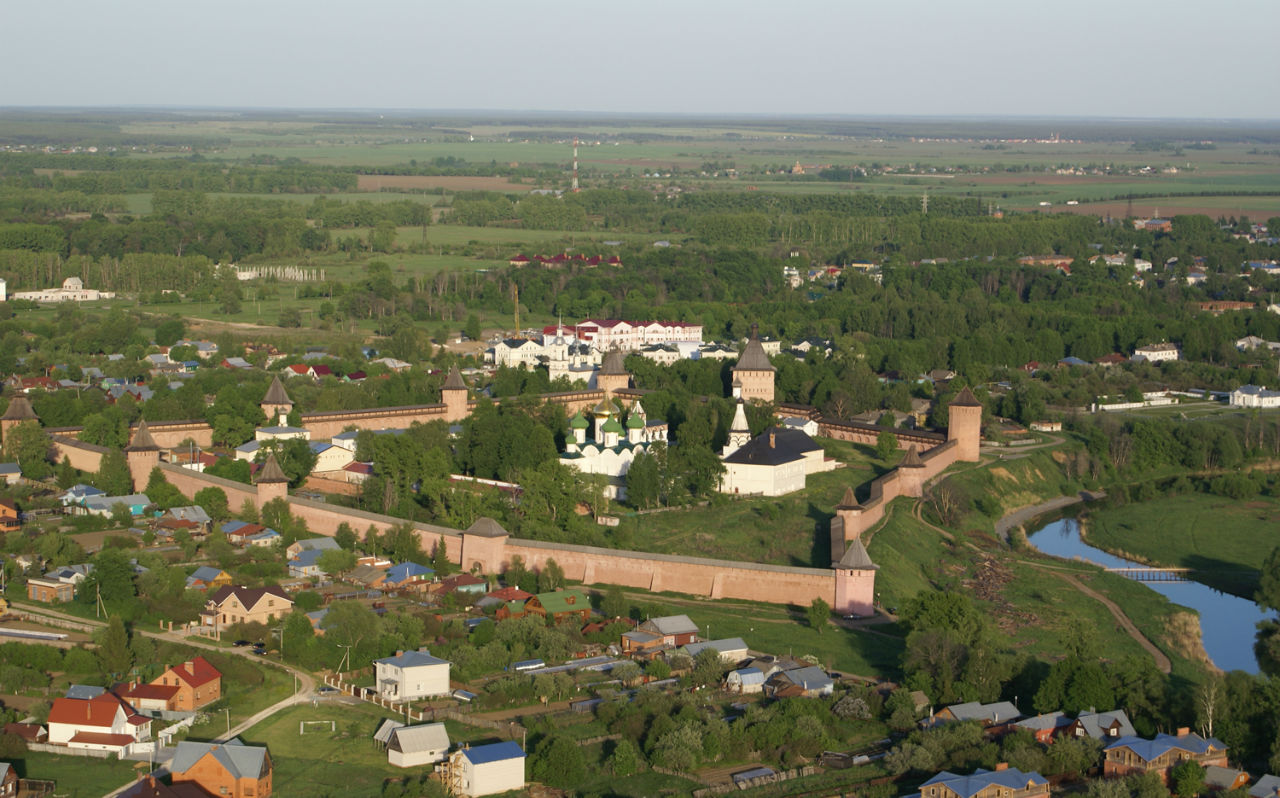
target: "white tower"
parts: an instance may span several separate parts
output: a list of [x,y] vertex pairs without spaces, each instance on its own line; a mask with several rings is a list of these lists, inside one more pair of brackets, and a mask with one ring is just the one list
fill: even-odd
[[727,440],[722,452],[722,457],[727,457],[731,455],[744,445],[750,441],[751,437],[749,426],[745,414],[745,406],[743,400],[739,397]]

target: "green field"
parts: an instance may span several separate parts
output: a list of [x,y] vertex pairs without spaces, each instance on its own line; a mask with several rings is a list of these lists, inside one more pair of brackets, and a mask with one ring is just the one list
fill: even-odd
[[[292,707],[274,715],[246,732],[241,738],[248,744],[265,745],[269,748],[274,765],[273,783],[275,795],[285,798],[292,796],[312,798],[328,795],[378,795],[385,779],[427,773],[426,768],[403,769],[389,765],[385,752],[378,749],[371,738],[382,718],[395,717],[393,713],[365,703],[356,704],[331,702],[314,708],[308,705]],[[336,720],[336,733],[317,726],[309,727],[306,734],[299,735],[299,722],[306,720]]]
[[734,560],[742,559],[745,552],[753,562],[804,567],[829,567],[830,563],[829,522],[847,487],[860,488],[902,458],[898,451],[886,462],[878,462],[869,448],[825,439],[820,440],[828,454],[846,463],[847,467],[808,476],[805,491],[781,497],[756,497],[733,499],[719,497],[709,505],[625,517],[609,535],[618,547],[651,552]]
[[1205,494],[1194,494],[1090,511],[1084,523],[1089,543],[1115,553],[1158,564],[1196,569],[1197,580],[1224,591],[1250,599],[1257,588],[1260,564],[1280,543],[1280,503],[1273,499],[1259,498],[1243,502]]
[[[135,780],[139,772],[146,772],[146,763],[117,760],[113,758],[102,759],[74,756],[65,756],[41,752],[27,752],[22,760],[13,763],[21,778],[56,781],[55,795],[70,798],[97,798]],[[137,770],[136,765],[142,765],[142,771]]]

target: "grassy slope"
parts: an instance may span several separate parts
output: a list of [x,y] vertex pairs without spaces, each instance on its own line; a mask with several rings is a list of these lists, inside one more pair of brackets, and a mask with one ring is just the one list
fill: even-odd
[[1086,530],[1089,543],[1119,554],[1123,553],[1153,563],[1197,569],[1200,580],[1233,594],[1250,597],[1257,588],[1260,564],[1280,543],[1280,503],[1273,499],[1260,498],[1244,502],[1203,494],[1193,494],[1096,510],[1089,513]]

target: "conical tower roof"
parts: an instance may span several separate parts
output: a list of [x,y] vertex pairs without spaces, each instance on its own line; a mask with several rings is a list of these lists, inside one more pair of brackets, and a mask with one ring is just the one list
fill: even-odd
[[488,516],[477,518],[477,520],[464,532],[469,535],[474,535],[482,537],[505,537],[509,536],[509,532],[502,527],[498,522]]
[[288,405],[292,406],[293,402],[287,393],[278,375],[275,375],[271,384],[262,401],[262,404],[281,405]]
[[5,413],[0,418],[0,420],[11,421],[39,420],[33,409],[28,399],[24,396],[16,396],[11,399]]
[[871,559],[863,543],[856,538],[849,542],[843,556],[838,563],[838,567],[863,570],[879,569]]
[[146,422],[144,418],[138,425],[129,444],[124,451],[129,452],[159,451],[159,447],[150,433]]
[[748,342],[733,370],[762,371],[776,371],[775,367],[770,362],[758,338],[754,334]]
[[284,473],[275,457],[274,453],[270,453],[267,458],[260,471],[257,480],[257,484],[286,483],[290,480]]
[[448,376],[442,388],[444,390],[467,390],[467,386],[463,380],[456,365],[450,368]]
[[603,361],[600,373],[606,375],[622,375],[627,374],[625,369],[623,352],[615,347],[610,350],[606,355]]
[[950,403],[951,406],[959,406],[982,407],[981,403],[972,392],[968,386],[962,389]]
[[912,468],[923,468],[924,464],[919,457],[916,445],[912,444],[908,449],[906,455],[899,465],[899,467]]
[[837,510],[854,509],[860,509],[861,507],[857,500],[852,486],[847,486],[843,496],[836,508]]

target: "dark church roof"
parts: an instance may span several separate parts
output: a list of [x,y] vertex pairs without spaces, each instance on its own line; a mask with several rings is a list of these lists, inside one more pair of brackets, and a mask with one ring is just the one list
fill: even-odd
[[807,453],[821,448],[804,431],[773,428],[758,436],[724,459],[724,463],[748,465],[764,465],[775,466],[801,459]]

